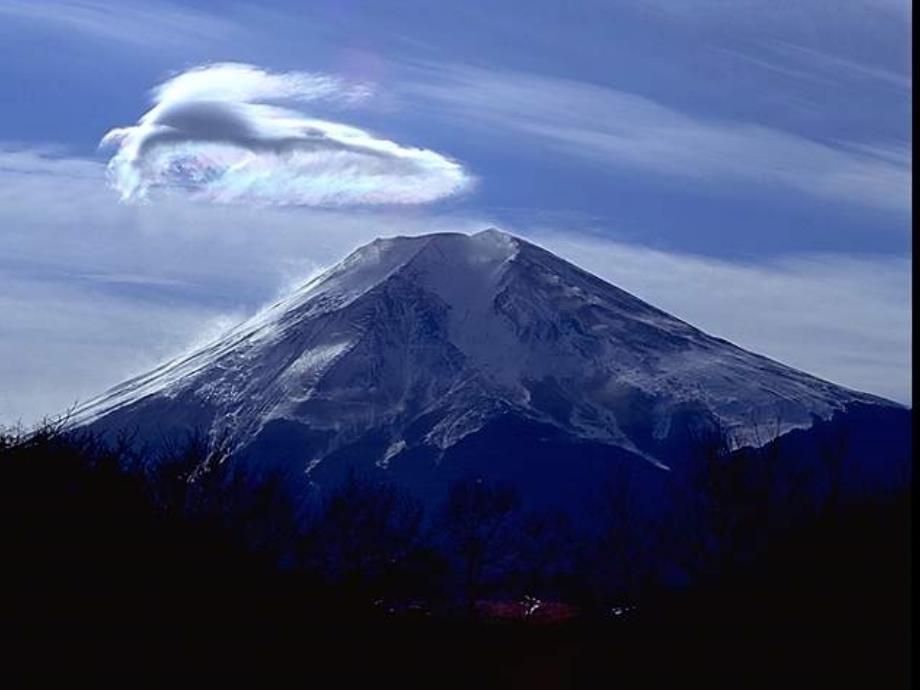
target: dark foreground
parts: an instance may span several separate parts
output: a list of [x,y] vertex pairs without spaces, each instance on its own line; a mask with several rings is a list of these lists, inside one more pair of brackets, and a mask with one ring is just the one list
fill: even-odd
[[[843,508],[788,533],[771,535],[768,549],[755,562],[690,589],[664,588],[644,595],[638,608],[615,615],[609,604],[587,599],[573,601],[558,620],[503,620],[497,604],[474,615],[461,603],[432,588],[426,597],[378,597],[367,581],[329,581],[295,568],[280,572],[275,563],[244,548],[216,526],[151,511],[134,481],[106,468],[86,472],[80,465],[5,448],[0,469],[2,561],[5,575],[0,591],[1,687],[314,688],[675,688],[901,688],[909,686],[910,597],[909,500],[903,499]],[[444,575],[423,570],[413,590]]]
[[[825,599],[808,611],[799,596],[758,598],[759,593],[746,593],[739,602],[694,600],[684,608],[678,603],[659,614],[616,622],[579,621],[545,626],[489,621],[411,620],[324,610],[315,603],[297,602],[295,593],[218,586],[199,604],[189,592],[175,593],[183,607],[132,591],[123,603],[111,593],[67,596],[73,606],[42,611],[40,604],[26,613],[32,620],[5,619],[4,687],[78,686],[90,681],[93,687],[129,687],[480,688],[664,688],[698,686],[717,688],[908,688],[908,636],[906,615],[883,609],[898,604],[890,592],[875,592],[873,606],[853,602],[835,587],[816,596]],[[138,599],[161,610],[137,619]],[[129,622],[116,609],[122,605],[135,612]],[[42,595],[34,591],[25,597],[31,608]]]

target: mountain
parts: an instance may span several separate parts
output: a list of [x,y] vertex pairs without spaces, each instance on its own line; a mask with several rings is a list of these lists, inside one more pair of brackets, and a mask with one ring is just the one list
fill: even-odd
[[492,229],[471,235],[448,233],[374,240],[298,290],[206,346],[116,387],[76,412],[75,422],[106,433],[133,428],[141,438],[155,441],[198,430],[225,443],[233,461],[259,477],[270,467],[315,488],[335,480],[351,465],[397,479],[422,495],[439,495],[448,481],[471,471],[517,483],[527,492],[546,497],[574,496],[600,479],[614,462],[631,462],[651,477],[671,470],[694,440],[719,431],[733,448],[765,446],[778,437],[800,438],[803,432],[858,416],[877,432],[894,423],[893,445],[898,447],[910,414],[896,403],[837,386],[707,334],[523,239]]

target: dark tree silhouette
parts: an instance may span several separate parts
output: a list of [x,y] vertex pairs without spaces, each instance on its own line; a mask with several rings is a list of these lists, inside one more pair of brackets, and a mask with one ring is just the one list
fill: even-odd
[[576,533],[568,514],[557,510],[545,511],[531,510],[515,523],[513,543],[508,555],[513,559],[513,588],[517,593],[555,598],[568,594],[572,588],[573,572],[575,565]]
[[[353,474],[322,500],[302,536],[299,567],[279,567],[278,548],[296,536],[271,526],[292,523],[291,510],[301,499],[282,490],[287,478],[266,468],[210,461],[211,445],[178,443],[163,469],[167,487],[151,487],[153,459],[127,436],[107,440],[49,424],[33,432],[0,432],[0,545],[4,577],[0,592],[0,632],[5,633],[4,680],[19,688],[13,669],[18,660],[34,687],[41,669],[65,669],[69,678],[97,687],[132,685],[161,687],[181,677],[202,685],[286,685],[309,664],[309,680],[321,687],[499,687],[533,685],[553,676],[575,687],[673,687],[689,681],[709,687],[731,687],[755,674],[766,688],[805,676],[816,687],[905,687],[909,673],[910,497],[854,505],[843,489],[834,509],[804,514],[808,521],[771,535],[770,548],[757,553],[746,573],[737,568],[740,550],[768,526],[752,509],[774,470],[782,483],[799,476],[783,456],[769,472],[750,471],[778,449],[727,453],[717,438],[696,451],[696,462],[673,467],[674,481],[686,479],[696,498],[660,539],[648,515],[667,511],[660,503],[646,503],[636,476],[621,477],[604,493],[610,522],[595,524],[607,544],[556,514],[520,513],[514,490],[472,480],[457,483],[426,531],[420,507],[389,486]],[[608,577],[601,564],[628,561],[625,583],[636,577],[643,592],[643,551],[674,560],[688,542],[695,558],[705,558],[715,540],[732,545],[729,560],[708,560],[705,581],[644,596],[636,614],[614,622],[600,606],[576,623],[547,631],[523,620],[507,626],[455,620],[453,606],[461,597],[474,612],[477,598],[490,591],[516,598],[533,592],[557,593],[559,575],[586,580]],[[812,453],[808,481],[831,491],[839,447],[830,436],[824,461]],[[430,616],[403,616],[399,607],[372,607],[371,598],[411,598],[425,593]],[[634,532],[657,535],[649,548],[625,537]],[[107,682],[79,672],[93,662],[107,675]],[[568,539],[583,553],[568,570]],[[450,577],[460,581],[459,591],[445,585]],[[162,505],[172,496],[184,509]]]
[[629,462],[619,462],[600,486],[591,515],[591,528],[580,568],[582,579],[589,582],[591,600],[598,601],[614,599],[634,603],[642,599],[644,591],[652,586],[657,561],[666,545],[662,516],[668,509],[664,505],[652,510],[644,502],[649,499],[642,494],[635,475],[636,466]]
[[475,615],[476,601],[482,593],[488,578],[507,570],[512,558],[513,539],[511,534],[513,518],[520,502],[515,490],[510,486],[488,484],[481,477],[456,481],[449,489],[447,498],[442,510],[440,521],[450,550],[459,563],[464,595],[469,615]]
[[300,556],[305,567],[321,574],[328,581],[362,592],[392,590],[393,584],[406,576],[423,547],[422,538],[423,509],[419,503],[403,495],[392,486],[362,477],[352,470],[347,475],[343,483],[333,488],[301,539]]

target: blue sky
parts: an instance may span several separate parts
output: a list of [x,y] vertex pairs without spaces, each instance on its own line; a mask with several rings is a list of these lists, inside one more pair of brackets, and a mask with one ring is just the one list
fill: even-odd
[[55,412],[219,331],[357,244],[379,235],[499,226],[537,240],[628,290],[718,335],[846,385],[910,401],[910,9],[903,1],[624,0],[619,2],[432,2],[194,3],[0,0],[0,79],[5,95],[0,125],[0,421],[30,420]]

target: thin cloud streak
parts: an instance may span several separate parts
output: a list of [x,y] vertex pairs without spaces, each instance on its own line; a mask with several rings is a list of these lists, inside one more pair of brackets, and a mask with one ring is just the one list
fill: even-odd
[[904,213],[909,212],[911,183],[910,156],[908,144],[855,142],[834,146],[754,123],[705,119],[670,109],[649,99],[625,92],[581,82],[520,73],[487,71],[465,66],[430,66],[419,71],[420,77],[403,88],[407,98],[425,101],[429,107],[465,122],[477,122],[488,132],[514,132],[559,152],[624,170],[633,169],[686,179],[709,191],[742,193],[752,185],[789,190],[836,203],[844,202]]
[[0,0],[0,16],[62,30],[91,38],[156,52],[166,52],[175,48],[198,47],[220,41],[245,41],[249,32],[238,24],[214,14],[176,5],[168,2],[140,2],[133,0],[120,0],[116,3],[93,0]]
[[872,80],[883,83],[908,95],[912,87],[912,79],[908,75],[879,67],[862,63],[804,46],[781,41],[774,41],[769,47],[776,54],[782,56],[795,63],[810,66],[813,72],[819,72],[831,77],[835,75],[844,76],[850,79]]

